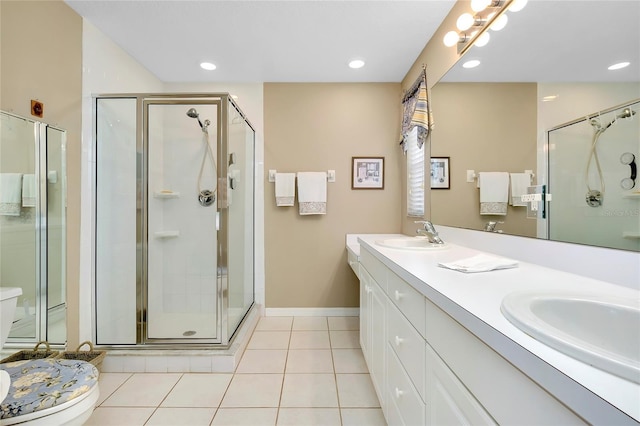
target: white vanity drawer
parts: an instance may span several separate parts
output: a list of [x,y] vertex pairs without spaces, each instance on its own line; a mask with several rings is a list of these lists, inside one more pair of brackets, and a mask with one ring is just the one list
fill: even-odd
[[425,300],[424,296],[392,272],[389,270],[387,293],[392,302],[399,308],[402,313],[422,336],[425,337]]
[[[409,426],[425,425],[425,405],[402,367],[400,362],[392,348],[387,345],[387,364],[388,368],[387,395],[387,407],[394,405],[402,420],[401,424]],[[393,420],[390,417],[389,421]]]
[[397,308],[391,306],[388,310],[388,344],[394,351],[401,362],[403,367],[423,400],[425,400],[425,343],[424,339],[413,327]]
[[365,267],[371,276],[386,293],[387,286],[387,273],[388,269],[385,265],[366,250],[361,249],[360,258],[360,264]]

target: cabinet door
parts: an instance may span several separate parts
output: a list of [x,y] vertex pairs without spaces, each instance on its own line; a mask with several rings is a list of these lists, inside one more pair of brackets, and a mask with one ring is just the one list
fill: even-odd
[[369,365],[370,369],[370,373],[380,401],[384,405],[385,376],[386,377],[385,367],[387,331],[387,310],[386,306],[387,300],[386,296],[382,290],[373,279],[371,280],[370,307],[370,316],[369,320],[370,330],[369,352],[371,361]]
[[426,412],[427,424],[436,426],[459,425],[493,425],[497,424],[482,406],[429,345],[425,343],[426,349],[426,373],[427,391]]
[[360,271],[360,343],[363,354],[370,368],[371,364],[369,350],[369,342],[370,330],[369,319],[371,315],[370,310],[371,277],[364,267],[360,266]]

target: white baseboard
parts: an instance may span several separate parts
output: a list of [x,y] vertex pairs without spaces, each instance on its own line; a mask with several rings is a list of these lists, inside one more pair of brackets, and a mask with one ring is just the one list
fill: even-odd
[[329,317],[344,316],[359,316],[359,308],[265,308],[265,316],[325,316]]

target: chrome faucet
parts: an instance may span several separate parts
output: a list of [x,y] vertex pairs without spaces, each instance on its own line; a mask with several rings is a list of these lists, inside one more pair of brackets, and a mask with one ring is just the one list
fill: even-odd
[[422,229],[417,229],[416,233],[422,236],[427,237],[430,243],[440,244],[444,244],[444,241],[439,237],[438,233],[435,229],[434,225],[429,221],[414,221],[414,223],[418,223],[423,224],[424,228]]
[[484,231],[491,232],[501,233],[504,231],[496,229],[496,227],[498,224],[502,224],[505,222],[499,221],[490,221],[485,224],[485,226]]

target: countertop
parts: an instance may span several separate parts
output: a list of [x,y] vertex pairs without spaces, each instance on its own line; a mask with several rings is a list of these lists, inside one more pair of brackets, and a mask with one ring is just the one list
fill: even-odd
[[640,422],[640,385],[598,369],[568,356],[534,339],[510,323],[501,313],[500,307],[503,297],[513,291],[528,290],[572,291],[603,294],[640,300],[640,292],[629,288],[521,261],[517,268],[471,274],[467,274],[439,267],[438,262],[448,262],[468,257],[482,252],[460,245],[450,244],[448,249],[424,252],[386,248],[375,244],[376,240],[386,238],[409,237],[396,234],[373,234],[355,235],[347,235],[346,247],[358,257],[361,249],[366,249],[395,273],[451,316],[462,325],[561,401],[592,423],[605,424]]

